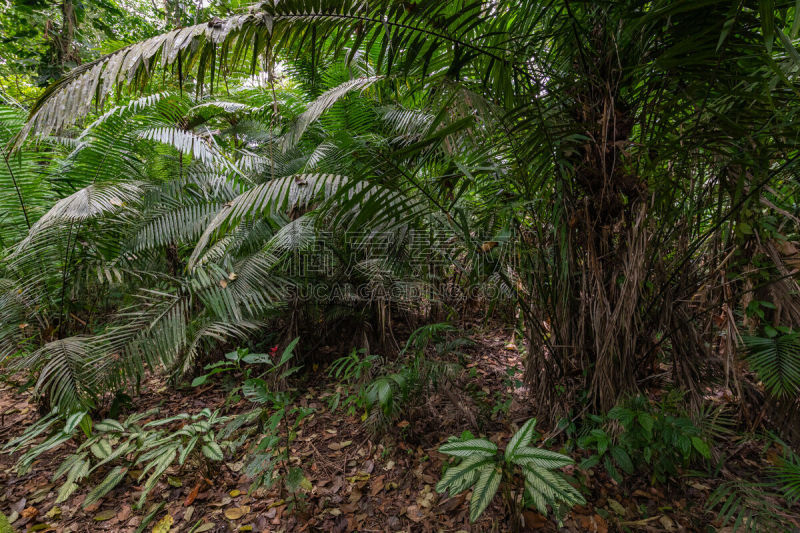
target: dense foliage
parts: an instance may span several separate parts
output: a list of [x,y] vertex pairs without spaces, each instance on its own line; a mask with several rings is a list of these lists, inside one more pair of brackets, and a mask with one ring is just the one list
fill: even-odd
[[[581,469],[601,465],[618,483],[641,467],[662,484],[681,469],[723,461],[713,444],[731,426],[772,430],[788,443],[770,489],[790,503],[799,499],[800,468],[790,446],[800,440],[800,336],[798,130],[800,107],[800,12],[794,2],[758,0],[575,2],[437,0],[403,1],[294,0],[189,4],[34,2],[0,12],[0,26],[14,28],[0,44],[0,140],[8,150],[0,171],[0,351],[8,371],[32,371],[42,408],[61,421],[102,411],[114,395],[135,394],[149,371],[198,385],[223,373],[242,376],[241,393],[269,406],[241,424],[265,433],[262,471],[280,463],[281,426],[292,409],[284,369],[255,376],[246,367],[274,345],[295,349],[298,364],[329,364],[316,348],[334,344],[345,354],[329,371],[353,396],[343,404],[374,424],[390,421],[460,370],[426,355],[465,357],[441,320],[458,321],[477,309],[509,321],[521,336],[531,413],[566,432],[568,449],[588,452]],[[585,502],[575,488],[552,471],[572,463],[562,455],[530,447],[532,422],[516,433],[530,459],[506,448],[505,463],[488,439],[456,440],[440,449],[465,460],[447,469],[439,488],[473,489],[472,519],[482,514],[501,482],[513,488],[516,464],[525,476],[525,498],[540,510]],[[105,437],[90,432],[64,468],[70,487],[89,473],[89,450]],[[163,439],[165,435],[129,420],[125,426],[103,421],[122,439]],[[755,503],[721,494],[724,518],[740,523]],[[710,391],[724,391],[738,415],[724,424],[709,405]],[[116,486],[128,467],[150,457],[146,445],[108,474]],[[214,445],[215,438],[186,434],[175,446]],[[655,386],[676,391],[660,404],[642,396]],[[397,340],[398,328],[422,325],[406,344]]]

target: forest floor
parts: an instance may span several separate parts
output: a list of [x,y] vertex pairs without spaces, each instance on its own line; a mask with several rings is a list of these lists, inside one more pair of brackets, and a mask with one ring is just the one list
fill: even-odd
[[[129,478],[95,505],[83,509],[84,490],[58,506],[54,504],[58,487],[50,478],[65,455],[64,449],[46,455],[24,476],[14,474],[15,455],[0,453],[0,511],[10,518],[16,531],[138,531],[148,511],[155,511],[143,530],[149,531],[167,515],[173,519],[172,531],[332,531],[505,531],[507,522],[498,497],[475,525],[469,523],[468,493],[449,498],[434,491],[445,457],[436,450],[448,437],[466,430],[489,435],[498,442],[507,442],[514,428],[533,415],[523,389],[513,387],[508,368],[522,368],[518,351],[507,349],[510,334],[500,329],[474,329],[471,337],[475,344],[463,350],[469,354],[469,386],[428,397],[423,410],[399,421],[378,437],[369,433],[359,415],[349,416],[340,408],[331,413],[327,400],[338,387],[322,368],[310,373],[297,402],[316,411],[299,426],[297,439],[289,446],[292,462],[302,467],[313,488],[292,510],[276,487],[247,494],[251,481],[243,474],[241,458],[231,458],[212,473],[174,469],[150,494],[143,510],[133,508],[142,488]],[[600,472],[584,477],[588,504],[575,508],[561,524],[532,511],[525,511],[526,529],[540,531],[692,531],[715,530],[704,504],[715,483],[702,477],[682,477],[665,486],[652,485],[648,476],[632,476],[621,486]],[[158,406],[160,416],[224,407],[227,394],[219,384],[177,390],[158,378],[149,378],[131,409],[142,411]],[[13,376],[0,383],[0,441],[6,442],[19,434],[39,416],[28,391],[21,391]],[[743,467],[758,458],[757,451],[742,447],[735,452]],[[243,400],[229,409],[231,415],[248,409],[252,406]],[[484,398],[482,408],[473,398]]]

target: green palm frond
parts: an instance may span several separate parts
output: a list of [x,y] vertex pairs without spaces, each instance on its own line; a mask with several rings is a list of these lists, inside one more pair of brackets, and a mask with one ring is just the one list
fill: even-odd
[[794,333],[776,336],[771,338],[746,336],[742,338],[747,350],[746,359],[770,392],[777,397],[796,396],[800,393],[800,334]]
[[[52,192],[47,185],[45,170],[55,154],[47,149],[26,149],[15,154],[3,154],[0,163],[0,247],[9,247],[23,238],[25,232],[42,214],[53,198]],[[24,115],[21,110],[0,106],[0,145],[5,145],[24,126]]]
[[[15,145],[18,149],[32,128],[43,137],[73,123],[76,118],[87,114],[95,96],[101,104],[110,92],[121,82],[143,81],[148,72],[159,60],[166,66],[179,61],[187,66],[197,61],[199,72],[204,73],[209,61],[208,54],[198,53],[219,45],[224,49],[230,47],[245,25],[249,29],[271,23],[268,16],[258,18],[253,15],[241,15],[226,20],[218,25],[204,23],[180,29],[128,46],[75,69],[65,78],[48,87],[44,95],[31,111],[29,122],[16,138]],[[214,73],[211,67],[211,78],[213,86]]]
[[219,343],[229,342],[233,340],[244,341],[250,336],[265,325],[258,322],[244,320],[240,320],[233,323],[225,321],[217,321],[208,323],[199,328],[190,342],[185,354],[177,369],[182,373],[187,373],[192,369],[199,352],[205,342],[210,340]]
[[55,203],[51,209],[41,217],[31,229],[31,236],[51,225],[79,222],[117,211],[126,204],[135,204],[142,197],[143,191],[142,183],[121,183],[119,184],[100,184],[90,185]]
[[772,469],[772,473],[776,481],[776,485],[787,501],[791,503],[797,502],[800,498],[800,457],[790,450],[779,461],[777,465]]
[[758,483],[738,480],[723,483],[714,490],[709,497],[706,505],[709,511],[718,507],[717,518],[721,524],[730,526],[733,531],[755,532],[770,530],[790,530],[796,525],[781,512],[780,495],[774,491],[775,487],[767,483]]
[[351,91],[363,91],[371,85],[383,78],[382,76],[373,76],[349,80],[327,91],[314,100],[308,107],[295,121],[289,130],[282,139],[283,151],[296,145],[302,135],[309,125],[317,120],[330,108]]
[[173,243],[195,242],[219,210],[222,204],[214,203],[198,203],[200,204],[179,205],[169,209],[161,208],[148,213],[148,219],[138,231],[134,238],[133,251],[138,252],[148,248],[160,247]]
[[214,233],[237,224],[243,219],[272,212],[287,212],[293,209],[302,209],[314,201],[329,196],[347,180],[342,176],[319,174],[311,174],[285,177],[276,179],[252,188],[224,207],[210,223],[201,237],[189,261],[191,267],[196,264],[201,253],[209,242]]
[[90,406],[94,395],[98,392],[98,384],[91,364],[97,361],[96,345],[90,337],[71,337],[50,342],[14,364],[20,368],[36,368],[41,366],[36,386],[37,393],[47,396],[50,406],[59,406],[60,412],[70,412]]
[[183,130],[173,126],[159,126],[140,130],[138,134],[140,138],[154,141],[172,146],[181,154],[188,154],[210,167],[228,167],[230,163],[225,156],[215,144],[212,136],[203,136],[195,132]]
[[[502,49],[507,14],[500,12],[488,13],[481,2],[440,3],[429,0],[415,5],[415,10],[409,14],[403,7],[388,0],[367,5],[355,0],[339,1],[327,0],[286,0],[279,2],[263,2],[245,14],[175,30],[129,46],[75,69],[63,79],[50,86],[31,111],[30,120],[16,140],[15,146],[19,147],[31,129],[45,136],[62,128],[87,113],[95,95],[101,104],[113,88],[122,83],[142,85],[153,75],[156,65],[170,66],[177,63],[181,73],[194,69],[197,73],[197,89],[201,91],[207,76],[212,91],[217,73],[217,58],[221,58],[233,65],[249,59],[254,68],[257,55],[274,53],[269,47],[290,50],[305,46],[313,47],[316,58],[339,51],[349,45],[351,57],[362,46],[378,42],[382,51],[377,62],[389,71],[419,69],[423,79],[430,72],[443,73],[466,66],[460,56],[452,53],[454,44],[470,53],[475,63],[480,58],[481,68],[488,69],[499,94],[505,93],[513,86],[502,84],[501,80],[511,80],[513,72],[525,72],[505,58]],[[476,21],[489,16],[496,18],[490,38],[476,30]],[[314,27],[314,42],[304,42],[307,30]],[[408,52],[403,59],[397,56],[400,49]]]

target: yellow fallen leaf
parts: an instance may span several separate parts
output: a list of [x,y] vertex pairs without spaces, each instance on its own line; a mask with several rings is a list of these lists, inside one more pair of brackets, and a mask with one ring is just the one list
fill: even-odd
[[365,481],[369,479],[370,478],[370,474],[365,473],[361,472],[363,473],[358,473],[357,475],[347,478],[347,479],[350,483],[354,483],[360,481]]
[[167,514],[157,523],[153,526],[152,533],[168,533],[171,529],[172,524],[174,523],[174,519],[171,515]]
[[607,501],[609,507],[616,513],[621,516],[625,516],[627,512],[625,508],[617,501],[609,497]]
[[234,489],[230,491],[229,494],[231,497],[238,497],[241,493],[241,491],[237,489]]
[[96,521],[105,521],[110,519],[116,516],[117,512],[113,509],[109,509],[96,514],[93,518]]
[[250,512],[250,506],[243,506],[241,507],[234,507],[226,509],[224,512],[225,517],[231,520],[237,520],[241,518],[245,515]]

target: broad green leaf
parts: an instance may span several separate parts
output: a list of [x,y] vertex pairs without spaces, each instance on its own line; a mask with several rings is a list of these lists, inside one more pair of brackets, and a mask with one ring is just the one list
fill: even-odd
[[784,48],[787,52],[788,56],[792,59],[796,66],[800,66],[800,55],[792,42],[786,34],[782,30],[778,30],[777,33]]
[[117,446],[109,455],[97,463],[92,468],[92,472],[103,465],[129,453],[138,449],[138,442],[136,437],[131,437],[126,441],[117,445]]
[[647,413],[642,412],[637,414],[637,420],[642,427],[645,431],[648,437],[652,437],[652,433],[654,425],[654,419]]
[[618,483],[622,483],[623,480],[621,475],[619,473],[612,460],[609,456],[604,456],[603,463],[605,468],[610,477]]
[[56,501],[57,504],[65,501],[79,488],[78,484],[70,481],[66,481],[59,489]]
[[[78,487],[78,482],[88,475],[90,465],[86,455],[73,455],[68,469],[66,482],[60,487],[56,503],[61,503],[67,500]],[[61,477],[57,471],[58,477]]]
[[252,354],[249,354],[243,357],[242,361],[249,364],[268,364],[272,363],[272,359],[270,354],[260,353],[256,353]]
[[143,426],[146,428],[156,427],[169,424],[178,421],[188,420],[191,416],[187,413],[181,413],[176,415],[162,419],[155,420],[147,423]]
[[191,434],[199,433],[201,434],[209,432],[211,429],[211,425],[208,421],[204,420],[200,420],[188,425],[184,429]]
[[537,493],[541,495],[541,498],[549,503],[562,502],[572,505],[581,504],[585,503],[584,497],[559,474],[545,469],[535,468],[526,468],[523,472],[525,476],[527,490],[533,495]]
[[598,465],[600,461],[600,455],[594,454],[589,457],[585,459],[580,463],[579,467],[582,469],[587,470],[592,468]]
[[246,379],[242,387],[242,392],[247,399],[256,403],[268,403],[271,399],[271,394],[268,388],[268,386],[265,380],[257,378]]
[[708,460],[711,456],[710,448],[707,443],[700,438],[695,436],[694,435],[691,439],[692,445],[699,454]]
[[68,456],[61,464],[56,470],[52,478],[53,481],[56,481],[62,477],[73,468],[76,463],[81,462],[86,462],[89,456],[85,453],[76,453]]
[[619,466],[625,473],[630,474],[634,473],[634,466],[632,461],[625,449],[620,446],[612,446],[610,449],[610,453],[613,458]]
[[280,366],[287,362],[293,355],[293,352],[295,347],[299,341],[300,337],[298,337],[291,341],[290,343],[284,350],[282,354],[281,358],[279,362],[276,366]]
[[83,432],[86,437],[89,438],[92,436],[92,418],[87,414],[82,417],[79,423],[79,426]]

